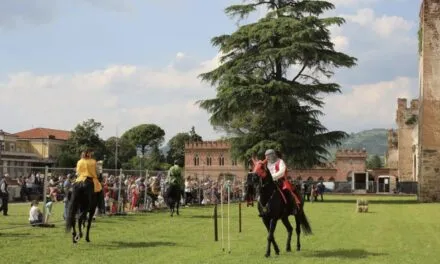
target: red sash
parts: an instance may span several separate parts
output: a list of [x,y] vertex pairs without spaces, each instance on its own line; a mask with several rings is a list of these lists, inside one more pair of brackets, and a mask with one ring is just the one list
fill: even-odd
[[[294,190],[295,190],[295,188],[287,179],[287,167],[284,174],[281,178],[283,182],[282,190],[288,190],[293,196],[298,206],[300,206],[301,203],[299,198],[296,194]],[[280,168],[279,169],[280,160],[278,160],[275,165],[275,171],[278,172]],[[283,198],[285,201],[286,203],[286,199],[282,193]]]

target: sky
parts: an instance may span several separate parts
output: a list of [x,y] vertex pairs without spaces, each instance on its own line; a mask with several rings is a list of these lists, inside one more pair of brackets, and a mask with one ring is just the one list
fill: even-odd
[[[166,141],[179,132],[188,132],[194,125],[197,132],[206,140],[215,140],[223,135],[212,128],[209,122],[209,114],[197,105],[196,101],[215,97],[215,88],[201,81],[197,76],[218,66],[219,51],[210,44],[211,37],[232,33],[237,27],[236,22],[223,13],[225,8],[242,0],[170,0],[166,1],[152,0],[0,0],[0,129],[12,133],[36,127],[71,130],[79,123],[91,118],[102,123],[104,128],[100,133],[103,138],[118,135],[138,124],[155,124],[165,129]],[[373,128],[395,128],[395,115],[398,97],[411,99],[418,97],[418,52],[417,43],[418,17],[421,0],[332,0],[336,7],[329,15],[335,15],[345,18],[346,24],[331,29],[336,49],[359,59],[355,68],[338,70],[333,78],[342,86],[342,93],[325,97],[324,115],[321,119],[329,130],[342,130],[350,133]],[[262,17],[266,11],[260,9],[253,18]]]

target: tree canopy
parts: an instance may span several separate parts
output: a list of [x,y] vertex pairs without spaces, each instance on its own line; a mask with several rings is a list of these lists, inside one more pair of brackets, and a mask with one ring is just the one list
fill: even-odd
[[195,130],[194,125],[189,132],[181,133],[176,134],[176,135],[169,140],[168,145],[169,151],[168,149],[167,157],[166,159],[169,164],[173,164],[176,159],[178,161],[180,166],[184,166],[184,158],[185,152],[184,154],[185,144],[187,142],[191,142],[202,141],[202,137],[197,134]]
[[139,146],[143,155],[145,155],[146,151],[150,149],[150,150],[161,145],[164,140],[165,132],[162,128],[154,124],[141,124],[130,129],[123,134],[122,138],[126,139],[135,146]]
[[71,136],[67,141],[65,145],[62,146],[60,154],[58,158],[58,165],[64,167],[73,167],[75,166],[81,152],[87,148],[91,148],[94,152],[94,157],[97,159],[103,159],[106,152],[104,141],[100,137],[98,133],[103,127],[101,123],[96,121],[93,119],[88,119],[75,127],[71,132]]
[[349,68],[355,65],[357,59],[335,50],[331,39],[329,27],[342,25],[345,19],[337,17],[321,17],[325,11],[333,9],[334,5],[326,1],[296,0],[249,0],[242,4],[232,5],[225,9],[226,14],[239,20],[243,19],[261,7],[265,7],[269,10],[265,17],[255,22],[242,25],[233,33],[214,37],[211,42],[221,53],[221,65],[209,72],[199,75],[203,80],[216,87],[217,93],[216,97],[199,101],[200,107],[211,113],[210,122],[215,128],[222,129],[230,135],[233,156],[243,161],[253,154],[262,155],[269,146],[283,153],[290,166],[299,167],[311,167],[324,161],[328,153],[325,147],[338,144],[347,134],[341,131],[329,131],[320,121],[325,95],[341,92],[340,86],[332,81],[323,82],[324,77],[328,79],[334,75],[333,69],[344,67]]

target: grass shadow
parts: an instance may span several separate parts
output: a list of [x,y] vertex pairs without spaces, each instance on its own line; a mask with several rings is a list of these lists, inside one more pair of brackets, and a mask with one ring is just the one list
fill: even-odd
[[26,237],[31,238],[42,237],[42,235],[38,235],[30,233],[1,233],[0,231],[0,238],[19,238]]
[[[403,205],[414,204],[418,204],[420,203],[416,200],[411,200],[407,199],[403,200],[398,199],[400,200],[368,200],[368,203],[371,204],[388,204]],[[323,202],[326,203],[341,203],[356,204],[357,200],[355,199],[327,199]]]
[[109,244],[105,245],[103,245],[103,247],[110,248],[149,248],[153,247],[170,246],[174,246],[177,244],[173,242],[159,241],[139,242],[132,242],[118,241],[114,241]]
[[193,215],[189,216],[189,218],[193,218],[206,219],[212,219],[215,217],[212,215]]
[[357,259],[366,258],[371,256],[374,257],[387,255],[383,253],[375,253],[360,249],[339,249],[335,250],[320,250],[311,252],[305,255],[308,257],[323,258],[336,258],[353,259]]

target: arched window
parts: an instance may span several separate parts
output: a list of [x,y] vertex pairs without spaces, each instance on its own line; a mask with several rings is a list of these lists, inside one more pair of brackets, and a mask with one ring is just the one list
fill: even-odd
[[194,166],[198,166],[199,164],[199,157],[197,153],[194,157]]
[[224,166],[224,157],[222,153],[219,158],[219,166]]
[[299,175],[296,179],[299,181],[302,181],[302,177],[300,176]]
[[313,177],[308,177],[307,181],[313,181]]
[[208,155],[206,159],[206,164],[209,166],[213,165],[212,164],[212,159],[210,155]]
[[329,181],[334,182],[335,180],[335,178],[334,177],[330,177],[329,180]]
[[321,175],[318,179],[318,181],[324,181],[324,179]]

